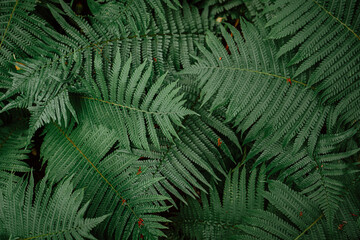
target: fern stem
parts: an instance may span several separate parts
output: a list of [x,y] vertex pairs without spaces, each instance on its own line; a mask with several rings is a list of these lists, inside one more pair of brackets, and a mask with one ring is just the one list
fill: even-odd
[[303,235],[311,228],[325,215],[321,214],[311,225],[304,230],[301,234],[297,236],[294,240],[297,240]]
[[[66,133],[62,130],[60,126],[58,126],[54,121],[53,123],[58,129],[65,137],[76,149],[88,162],[104,180],[110,187],[121,199],[121,200],[125,200],[125,199],[115,188],[107,179],[99,170],[90,160],[79,148]],[[134,215],[138,220],[139,218],[137,214],[136,214],[127,201],[125,202],[127,203],[126,205]]]
[[12,19],[19,0],[16,0],[16,1],[11,14],[10,15],[9,22],[8,20],[7,26],[4,32],[2,39],[0,43],[0,50],[2,46],[2,45],[8,30],[10,23]]
[[322,5],[317,2],[319,1],[314,0],[312,1],[316,4],[328,14],[342,25],[349,31],[359,40],[360,40],[360,39],[359,35],[356,34],[354,30],[353,30],[348,26],[344,23],[338,18],[335,16]]
[[176,114],[176,112],[151,112],[140,109],[127,106],[112,102],[107,101],[105,100],[89,97],[81,96],[81,98],[97,101],[98,101],[109,104],[116,106],[117,106],[129,109],[135,111],[142,112],[148,114],[163,115]]

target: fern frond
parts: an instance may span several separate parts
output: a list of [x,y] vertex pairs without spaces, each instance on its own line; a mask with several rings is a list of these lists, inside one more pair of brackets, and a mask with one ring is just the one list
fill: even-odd
[[15,185],[12,180],[12,177],[9,179],[5,188],[0,189],[0,235],[15,238],[27,239],[40,238],[63,239],[96,239],[90,234],[90,230],[106,219],[108,215],[100,216],[96,218],[84,218],[84,215],[89,206],[89,202],[82,204],[84,193],[83,189],[75,190],[71,181],[71,177],[56,184],[45,178],[38,183],[35,188],[33,176],[31,174],[29,181],[24,179]]
[[152,63],[145,71],[146,62],[137,67],[131,75],[129,72],[132,59],[131,56],[123,66],[121,63],[120,52],[117,52],[115,60],[111,72],[104,72],[102,59],[97,54],[95,58],[96,80],[89,78],[84,81],[90,96],[79,97],[75,100],[79,105],[77,109],[80,119],[88,119],[89,114],[91,116],[89,119],[94,125],[103,124],[111,129],[116,129],[120,144],[130,150],[130,142],[134,144],[137,148],[143,148],[149,150],[148,135],[155,147],[160,148],[159,136],[160,132],[156,130],[156,124],[161,130],[161,132],[168,140],[173,141],[173,137],[178,137],[175,128],[177,126],[183,126],[181,122],[184,117],[190,114],[195,114],[194,112],[185,108],[184,103],[183,96],[178,94],[180,89],[176,87],[176,82],[163,87],[163,83],[166,75],[161,76],[151,87],[147,87],[150,81],[152,73]]
[[[134,32],[127,22],[121,23],[120,32],[112,33],[103,28],[97,21],[91,23],[80,17],[75,15],[68,5],[60,1],[65,13],[75,22],[76,28],[68,22],[53,5],[48,7],[67,35],[62,35],[47,26],[38,24],[37,28],[41,27],[40,33],[47,32],[39,36],[44,43],[54,47],[46,48],[38,53],[47,57],[39,59],[18,60],[21,64],[17,63],[21,70],[10,77],[5,72],[4,85],[8,88],[6,94],[2,96],[1,100],[8,99],[15,94],[20,93],[18,99],[8,104],[3,111],[19,107],[29,109],[34,117],[32,121],[34,130],[51,120],[66,123],[69,113],[76,118],[76,114],[68,101],[67,91],[80,91],[78,77],[86,78],[91,77],[94,67],[95,56],[101,53],[106,60],[103,65],[106,70],[118,51],[122,52],[121,59],[125,63],[131,51],[142,53],[133,55],[133,66],[139,66],[145,58],[154,63],[155,72],[163,75],[166,71],[190,65],[189,54],[196,54],[193,42],[196,40],[202,42],[205,37],[204,33],[210,26],[194,7],[191,11],[189,6],[185,5],[183,15],[176,11],[166,11],[170,25],[163,22],[155,21],[151,32],[144,30],[138,33]],[[199,23],[183,24],[185,17],[187,21]],[[55,109],[60,109],[59,115]]]
[[[218,172],[224,176],[227,166],[232,165],[235,161],[233,148],[242,150],[236,135],[234,131],[227,125],[223,123],[224,119],[223,115],[224,111],[217,111],[216,114],[210,115],[206,109],[199,107],[198,98],[199,92],[192,83],[191,78],[184,77],[180,79],[181,85],[181,90],[186,93],[184,97],[189,100],[184,104],[188,108],[199,114],[186,116],[182,122],[185,128],[179,128],[177,132],[179,138],[172,143],[165,139],[160,139],[161,147],[160,151],[151,146],[150,151],[133,149],[133,152],[144,158],[149,158],[149,163],[154,172],[154,176],[163,176],[165,179],[159,182],[161,186],[157,186],[157,189],[161,189],[162,195],[166,195],[170,193],[186,204],[182,192],[194,198],[197,196],[195,189],[205,192],[207,187],[211,186],[208,179],[209,174],[214,179],[219,179]],[[172,203],[176,206],[175,202]]]
[[[148,189],[163,178],[145,177],[141,174],[135,174],[139,171],[134,164],[139,157],[117,148],[115,144],[117,140],[116,133],[102,126],[95,127],[85,123],[74,127],[74,123],[67,129],[63,129],[54,123],[46,127],[46,133],[41,150],[42,155],[47,164],[46,170],[50,178],[56,182],[69,175],[75,174],[73,181],[76,189],[84,188],[84,201],[91,200],[87,214],[90,217],[96,217],[100,215],[112,213],[113,214],[95,230],[101,238],[126,239],[139,237],[142,233],[145,237],[152,238],[164,235],[159,229],[165,228],[160,223],[168,220],[153,213],[164,211],[169,208],[155,205],[156,201],[162,201],[168,198],[158,195],[150,195]],[[137,226],[141,218],[143,225]]]
[[[109,66],[110,61],[115,58],[118,51],[122,52],[121,57],[122,63],[128,58],[130,49],[134,52],[138,52],[143,54],[135,54],[133,60],[134,66],[140,65],[145,58],[155,63],[155,72],[162,75],[169,69],[180,68],[191,64],[189,54],[196,54],[193,42],[196,40],[202,42],[205,37],[204,33],[210,26],[194,7],[190,10],[189,5],[184,5],[184,11],[181,13],[177,11],[166,11],[169,24],[161,21],[152,21],[151,32],[144,29],[139,32],[135,32],[126,21],[118,23],[121,30],[114,33],[109,32],[110,30],[105,29],[96,21],[90,23],[73,12],[68,5],[61,1],[60,2],[65,14],[73,20],[77,27],[70,24],[52,4],[49,8],[56,20],[66,33],[66,35],[62,35],[47,26],[41,26],[40,33],[47,32],[38,37],[46,44],[50,46],[55,46],[39,52],[48,58],[21,60],[20,71],[11,77],[6,76],[4,84],[8,87],[6,94],[0,100],[8,99],[15,94],[20,93],[19,98],[9,103],[2,111],[18,107],[29,109],[33,116],[32,127],[34,131],[41,126],[51,120],[66,123],[69,113],[76,118],[76,114],[69,103],[67,91],[79,91],[79,83],[75,83],[77,77],[87,78],[91,77],[94,67],[95,56],[102,54],[105,61],[103,65],[106,70]],[[188,24],[181,23],[185,18]]]
[[[5,0],[0,3],[0,148],[0,238],[119,239],[158,239],[164,237],[210,239],[360,239],[358,190],[359,186],[360,118],[359,42],[360,14],[359,0],[301,0],[297,1],[281,0],[193,0],[89,0],[85,2],[57,0],[42,2],[31,0]],[[35,178],[26,174],[41,161],[42,165]],[[179,236],[173,236],[177,224],[181,228]],[[40,147],[40,155],[27,149]],[[171,205],[180,210],[180,216],[170,209]],[[168,224],[174,213],[176,224]]]
[[359,33],[360,29],[359,6],[359,1],[340,1],[330,0],[294,1],[285,0],[281,1],[277,1],[270,7],[275,16],[267,23],[267,27],[271,27],[269,37],[275,39],[287,37],[287,42],[278,50],[277,58],[288,52],[295,50],[296,52],[295,56],[289,61],[289,65],[297,64],[298,68],[293,77],[297,77],[309,69],[314,69],[308,81],[308,87],[314,86],[323,103],[335,103],[354,91],[359,88],[360,84],[359,76],[360,70],[358,66],[359,61],[360,41]]
[[289,185],[296,184],[299,189],[319,206],[328,220],[331,221],[334,217],[334,215],[341,203],[345,185],[342,176],[349,172],[352,167],[344,160],[356,154],[360,149],[356,149],[345,151],[341,151],[341,144],[352,137],[358,131],[354,128],[344,132],[335,134],[324,134],[320,135],[319,140],[313,155],[305,148],[303,148],[294,154],[290,147],[283,149],[276,144],[266,147],[266,149],[255,161],[254,167],[264,162],[268,162],[266,170],[270,176],[275,176],[280,181],[284,181]]
[[[161,151],[155,149],[150,152],[137,150],[135,152],[139,155],[147,158],[154,159],[158,161],[154,169],[154,176],[162,176],[166,179],[160,182],[164,189],[178,198],[185,202],[185,198],[177,191],[179,190],[193,198],[197,196],[195,188],[207,193],[206,187],[211,187],[207,176],[209,175],[218,181],[219,179],[218,172],[225,176],[225,162],[222,158],[222,154],[227,156],[228,150],[226,140],[222,139],[223,143],[218,147],[217,142],[220,136],[212,128],[205,119],[192,115],[187,118],[184,122],[186,129],[181,129],[178,134],[180,139],[175,139],[173,143],[162,142],[168,144],[162,148]],[[191,134],[196,132],[196,135]]]
[[[22,70],[24,65],[23,59],[30,58],[35,58],[40,55],[43,56],[48,56],[48,52],[45,50],[54,49],[50,46],[44,47],[45,43],[49,37],[45,27],[46,21],[45,21],[34,14],[29,13],[35,9],[35,1],[23,0],[10,0],[0,2],[0,85],[1,91],[11,89],[13,80],[11,72]],[[1,101],[10,95],[1,96]]]
[[[99,53],[104,53],[105,57],[110,60],[116,53],[117,49],[113,49],[113,45],[117,46],[121,51],[122,62],[125,62],[130,54],[130,48],[133,55],[133,63],[138,66],[146,59],[155,63],[156,73],[162,74],[169,70],[181,69],[184,66],[189,66],[192,62],[189,54],[198,55],[194,45],[194,41],[204,42],[206,30],[215,28],[215,20],[210,21],[204,16],[200,15],[199,10],[194,6],[189,6],[186,2],[182,6],[183,11],[178,11],[166,9],[165,13],[166,21],[162,21],[155,17],[148,16],[149,22],[145,29],[133,25],[136,24],[124,18],[124,14],[117,18],[111,15],[111,18],[117,21],[107,28],[96,19],[90,23],[80,16],[76,16],[72,11],[69,6],[62,1],[60,2],[65,12],[76,24],[77,28],[84,32],[84,36],[81,36],[80,32],[66,21],[53,7],[49,7],[55,18],[66,32],[69,37],[79,39],[77,45],[79,46],[71,52],[79,51],[79,53],[84,54],[87,58],[92,57],[93,53],[85,51],[93,48]],[[108,6],[106,4],[102,7],[108,8],[112,8],[112,5]],[[138,12],[145,11],[142,7]]]
[[[270,181],[269,185],[269,191],[264,191],[263,196],[271,203],[266,211],[259,209],[250,211],[244,220],[245,224],[237,226],[247,234],[242,236],[245,240],[251,237],[255,239],[325,239],[355,239],[359,237],[360,232],[356,227],[356,221],[348,215],[349,210],[359,205],[356,200],[356,197],[348,193],[345,198],[346,200],[339,211],[337,211],[336,221],[338,225],[333,224],[329,225],[315,203],[301,194],[294,191],[284,184],[279,181]],[[344,228],[340,228],[340,224],[343,224]]]
[[252,172],[248,181],[245,167],[243,168],[240,175],[238,169],[232,174],[228,174],[224,187],[222,201],[214,184],[210,193],[209,200],[203,192],[201,195],[201,204],[196,200],[189,200],[189,206],[182,206],[178,218],[179,224],[186,235],[198,239],[217,239],[233,237],[235,239],[242,231],[236,225],[243,223],[245,217],[251,209],[264,208],[264,202],[261,194],[264,190],[264,176],[263,167],[258,174],[256,170]]
[[[37,28],[36,20],[40,20],[35,17],[29,17],[27,14],[35,9],[35,2],[30,0],[11,0],[7,1],[2,1],[0,4],[0,57],[2,60],[0,64],[2,68],[5,64],[5,60],[13,60],[12,52],[18,56],[23,56],[26,54],[33,55],[36,49],[35,45],[36,46],[40,41],[33,35],[38,36],[38,34],[32,34],[36,32],[26,28],[30,26]],[[33,43],[34,48],[30,47]],[[30,41],[34,39],[34,42]]]
[[33,60],[31,61],[23,61],[26,66],[21,66],[21,73],[12,73],[12,86],[2,97],[2,99],[7,99],[21,92],[21,94],[7,104],[0,112],[8,111],[15,108],[26,108],[31,112],[29,138],[30,138],[36,130],[47,123],[52,121],[56,121],[60,124],[64,123],[67,125],[69,118],[69,112],[76,120],[77,116],[70,102],[68,90],[68,78],[71,78],[71,73],[68,71],[63,71],[63,67],[60,63],[54,64],[48,68],[41,66],[45,63],[41,60]]
[[[310,89],[304,89],[304,75],[296,80],[290,78],[293,70],[285,67],[285,61],[275,59],[276,45],[270,41],[264,41],[262,36],[255,26],[249,23],[242,22],[241,27],[244,38],[241,36],[240,32],[230,25],[228,26],[234,36],[234,38],[221,27],[222,34],[228,45],[230,53],[228,53],[223,45],[211,32],[206,39],[208,48],[198,45],[203,57],[198,59],[198,63],[184,70],[183,74],[197,74],[203,104],[211,102],[211,112],[222,106],[227,108],[226,115],[227,121],[232,121],[243,133],[247,131],[245,143],[266,138],[269,142],[276,142],[281,140],[284,147],[296,139],[296,148],[299,149],[302,145],[307,143],[308,147],[313,150],[322,127],[329,113],[329,108],[320,104],[314,92]],[[264,149],[255,149],[251,149],[255,156]]]
[[[245,217],[245,224],[239,227],[246,233],[258,239],[262,236],[266,236],[270,239],[294,239],[306,229],[307,236],[320,236],[319,240],[324,235],[322,228],[314,227],[319,225],[318,221],[321,221],[323,216],[319,210],[317,209],[315,204],[305,197],[299,194],[278,181],[272,181],[268,184],[270,190],[263,193],[264,197],[269,201],[269,203],[276,207],[280,214],[274,214],[274,211],[255,210],[250,212],[248,216]],[[286,220],[278,215],[283,214]]]

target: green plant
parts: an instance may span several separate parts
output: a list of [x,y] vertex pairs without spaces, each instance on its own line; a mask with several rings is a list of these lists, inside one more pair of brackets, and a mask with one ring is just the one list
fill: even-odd
[[85,239],[85,237],[89,239],[95,239],[89,232],[94,227],[108,217],[106,215],[92,219],[87,218],[83,218],[89,204],[89,202],[82,204],[84,193],[83,189],[74,190],[73,185],[71,182],[72,177],[67,178],[65,181],[59,181],[55,187],[53,182],[49,182],[46,177],[39,182],[35,188],[32,174],[28,180],[23,179],[19,181],[15,182],[11,175],[10,176],[6,185],[0,192],[0,211],[1,215],[0,220],[1,226],[0,228],[2,237],[8,237],[11,239],[18,236],[39,236],[36,238],[44,238],[61,239],[66,238]]
[[234,1],[214,0],[180,1],[174,0],[97,0],[79,1],[50,0],[46,1],[11,0],[0,2],[0,126],[0,237],[6,239],[78,239],[87,238],[110,239],[185,239],[360,239],[359,177],[360,127],[359,123],[360,111],[360,2],[356,0],[335,1],[245,0]]

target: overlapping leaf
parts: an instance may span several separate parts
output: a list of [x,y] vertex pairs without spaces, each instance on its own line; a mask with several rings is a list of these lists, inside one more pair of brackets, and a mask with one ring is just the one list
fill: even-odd
[[32,174],[29,180],[24,179],[14,184],[12,177],[9,178],[5,187],[0,189],[0,236],[5,237],[27,239],[45,238],[58,239],[96,239],[90,233],[91,229],[106,219],[108,215],[103,215],[96,218],[84,218],[84,215],[90,203],[81,204],[84,197],[84,189],[75,190],[71,181],[71,177],[58,183],[57,185],[45,178],[38,183],[35,188]]
[[360,84],[360,70],[359,66],[360,56],[360,39],[359,35],[360,29],[360,11],[359,7],[360,2],[355,0],[340,1],[332,0],[303,0],[299,1],[283,0],[278,0],[266,10],[274,16],[266,25],[270,30],[269,37],[273,39],[280,39],[284,38],[287,40],[278,51],[276,56],[279,57],[286,53],[290,53],[292,57],[288,64],[297,66],[294,78],[306,73],[306,70],[311,69],[312,73],[307,81],[309,87],[314,86],[322,101],[328,103],[336,103],[359,88]]
[[110,238],[119,239],[138,238],[141,234],[150,239],[164,235],[159,229],[165,228],[160,223],[168,220],[160,216],[153,214],[168,209],[155,204],[167,198],[152,192],[153,185],[163,178],[146,177],[142,174],[137,174],[138,170],[135,163],[138,157],[120,149],[114,148],[117,140],[116,133],[102,126],[94,127],[88,124],[82,124],[76,127],[72,124],[67,130],[55,124],[51,124],[46,129],[46,134],[41,150],[42,155],[47,164],[46,171],[51,179],[57,182],[67,176],[75,174],[73,181],[76,189],[84,188],[84,202],[91,200],[87,212],[87,217],[96,217],[111,213],[112,215],[99,226],[96,231],[99,238]]
[[[229,53],[213,33],[208,33],[207,42],[208,48],[198,45],[203,55],[202,59],[197,57],[198,63],[184,70],[183,73],[197,75],[203,103],[210,102],[212,111],[221,106],[227,107],[226,117],[228,121],[232,121],[243,133],[247,132],[245,143],[266,138],[272,142],[280,141],[285,146],[295,140],[295,149],[299,149],[306,142],[311,152],[313,152],[320,131],[329,113],[329,108],[320,104],[314,91],[304,88],[304,76],[295,80],[290,78],[294,69],[285,68],[285,62],[281,60],[276,60],[275,55],[276,47],[273,42],[264,40],[262,35],[256,27],[249,23],[241,22],[243,38],[238,30],[229,25],[230,30],[234,34],[234,39],[222,27],[222,34],[229,47]],[[257,153],[264,149],[258,149]]]
[[118,52],[111,70],[106,72],[103,69],[103,62],[98,54],[95,58],[96,79],[92,79],[89,75],[83,82],[90,96],[77,97],[76,101],[80,104],[77,110],[81,118],[88,119],[96,125],[102,123],[111,129],[115,129],[121,145],[130,149],[130,142],[139,148],[149,149],[149,138],[154,146],[160,149],[159,134],[158,127],[161,132],[168,140],[173,141],[173,138],[178,136],[175,130],[176,126],[182,126],[181,122],[184,117],[195,112],[185,108],[184,105],[183,95],[178,93],[180,89],[176,87],[176,82],[164,86],[164,80],[167,75],[162,76],[149,87],[150,81],[152,74],[152,64],[145,69],[147,63],[145,62],[138,67],[130,74],[131,57],[122,66],[121,61],[120,52]]

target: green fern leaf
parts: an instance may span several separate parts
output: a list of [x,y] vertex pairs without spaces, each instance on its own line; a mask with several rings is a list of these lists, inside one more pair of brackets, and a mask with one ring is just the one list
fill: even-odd
[[256,170],[252,172],[248,181],[246,179],[246,169],[243,168],[240,175],[238,169],[232,174],[228,174],[224,187],[222,201],[214,184],[210,193],[209,200],[203,192],[201,195],[202,206],[198,200],[189,200],[189,206],[182,206],[177,220],[186,235],[198,239],[216,239],[234,237],[241,235],[241,230],[235,226],[241,224],[250,210],[264,207],[263,197],[261,195],[264,190],[264,186],[262,182],[264,180],[263,169],[258,174]]
[[287,42],[281,46],[277,54],[277,58],[288,52],[295,50],[297,52],[289,62],[289,65],[297,64],[297,70],[294,76],[295,78],[309,69],[314,69],[308,81],[308,86],[316,86],[316,91],[320,96],[323,103],[334,103],[340,100],[352,92],[359,87],[359,69],[357,66],[359,61],[360,41],[359,33],[360,25],[358,5],[359,1],[335,1],[331,0],[293,1],[285,0],[276,2],[271,8],[274,13],[273,17],[266,25],[272,28],[268,37],[277,39],[288,37]]
[[356,154],[360,149],[355,149],[341,152],[341,143],[347,139],[351,138],[356,133],[356,129],[351,129],[342,133],[321,135],[319,139],[318,144],[315,150],[315,154],[311,154],[305,147],[295,154],[291,151],[290,147],[283,149],[275,144],[267,148],[256,160],[253,168],[265,162],[271,161],[267,165],[266,171],[269,173],[269,176],[276,176],[278,180],[283,181],[290,185],[294,183],[301,189],[303,194],[305,194],[317,204],[323,212],[328,220],[332,221],[335,213],[339,207],[342,200],[341,196],[344,194],[344,186],[341,178],[349,169],[353,168],[350,164],[346,164],[343,159],[346,159]]
[[[66,130],[55,124],[47,126],[43,145],[41,149],[42,156],[47,163],[46,170],[50,178],[57,182],[69,175],[75,174],[73,181],[76,189],[85,188],[84,201],[91,200],[87,215],[91,217],[112,213],[113,214],[96,229],[97,234],[102,238],[127,239],[131,237],[137,237],[141,234],[151,239],[164,234],[159,230],[164,228],[159,222],[168,221],[164,218],[153,214],[168,209],[168,207],[157,206],[155,201],[163,201],[168,198],[155,194],[151,194],[153,185],[162,179],[142,174],[136,174],[138,170],[135,165],[138,156],[130,154],[118,148],[115,144],[117,140],[116,133],[102,126],[94,127],[88,124],[81,124],[75,128],[73,124]],[[141,218],[145,226],[137,226]],[[114,146],[115,150],[110,151]]]
[[108,215],[100,216],[96,218],[84,218],[84,215],[90,203],[81,204],[85,194],[83,189],[75,190],[71,181],[71,177],[60,182],[56,185],[45,178],[34,187],[34,180],[31,174],[29,181],[24,179],[15,185],[11,176],[5,188],[0,189],[0,235],[3,237],[9,236],[24,239],[42,238],[61,239],[96,239],[90,234],[90,230],[106,219]]
[[[115,129],[118,135],[118,139],[123,146],[130,150],[130,142],[134,144],[137,148],[143,148],[149,150],[148,135],[155,147],[160,148],[159,136],[160,132],[155,129],[155,125],[159,126],[163,135],[172,142],[174,137],[179,138],[174,127],[176,126],[182,126],[181,120],[186,116],[190,114],[195,114],[194,112],[185,108],[182,95],[178,95],[179,88],[176,88],[176,82],[162,87],[166,75],[161,76],[150,88],[146,87],[149,83],[152,74],[152,63],[145,72],[144,70],[147,63],[145,62],[135,69],[131,76],[129,72],[132,60],[131,56],[124,65],[120,73],[121,64],[120,59],[120,54],[118,51],[116,61],[113,65],[112,72],[108,74],[104,73],[102,61],[98,55],[95,58],[96,80],[90,78],[84,81],[88,91],[90,97],[84,96],[75,100],[78,104],[77,110],[80,120],[87,119],[89,115],[92,116],[89,120],[95,125],[102,123],[111,129]],[[110,84],[107,83],[110,79]]]
[[284,184],[279,181],[269,181],[269,191],[264,191],[263,195],[270,203],[266,211],[259,209],[250,211],[244,220],[245,224],[236,226],[245,232],[242,238],[247,239],[308,239],[355,239],[359,237],[360,232],[356,227],[356,223],[353,219],[347,218],[350,221],[343,221],[345,215],[352,211],[354,207],[358,205],[356,198],[353,194],[346,194],[345,198],[345,202],[337,213],[336,222],[343,223],[342,227],[339,225],[329,224],[321,213],[314,202],[302,195],[294,191]]
[[[282,59],[276,60],[275,56],[276,46],[272,41],[265,41],[255,26],[243,21],[242,28],[243,38],[238,30],[231,25],[227,25],[233,34],[234,38],[221,26],[222,35],[229,47],[230,54],[214,34],[209,33],[206,40],[208,48],[198,45],[204,57],[198,59],[198,63],[184,70],[181,74],[196,74],[198,78],[198,88],[201,89],[202,103],[211,103],[211,112],[224,105],[227,109],[226,114],[227,121],[231,121],[243,133],[247,133],[244,143],[255,141],[265,141],[274,143],[281,140],[284,147],[296,141],[295,150],[300,149],[303,144],[307,144],[310,149],[314,149],[321,130],[329,114],[329,108],[320,104],[315,92],[309,89],[304,89],[304,79],[291,80],[291,86],[287,81],[293,70],[285,67],[285,63]],[[246,158],[250,159],[266,149],[261,147],[267,144],[258,144]],[[321,117],[308,120],[312,115],[320,115]],[[311,137],[307,136],[311,131]]]

